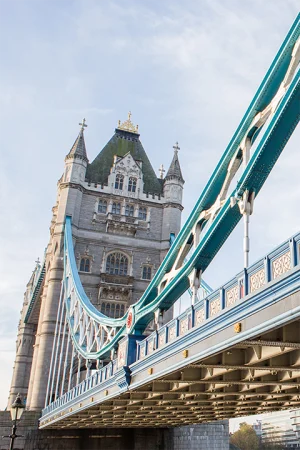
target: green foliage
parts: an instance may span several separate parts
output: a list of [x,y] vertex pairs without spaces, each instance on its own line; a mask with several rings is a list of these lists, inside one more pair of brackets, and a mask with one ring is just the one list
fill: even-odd
[[252,426],[244,422],[242,422],[238,431],[237,431],[231,435],[230,442],[232,444],[239,448],[241,450],[259,450],[259,439],[256,434]]
[[259,449],[260,450],[284,450],[286,447],[281,444],[278,444],[270,442],[264,442]]

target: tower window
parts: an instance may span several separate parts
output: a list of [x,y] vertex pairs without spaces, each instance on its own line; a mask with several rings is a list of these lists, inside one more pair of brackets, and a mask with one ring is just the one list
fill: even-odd
[[88,258],[81,258],[80,263],[80,271],[83,272],[90,272],[90,259]]
[[123,175],[119,174],[116,175],[115,184],[115,189],[123,190],[121,189],[123,189],[124,177]]
[[101,305],[101,313],[102,313],[109,317],[114,318],[118,318],[123,316],[125,312],[125,305],[123,304],[114,303],[110,302],[103,302]]
[[132,177],[130,177],[129,180],[128,187],[128,191],[131,192],[136,192],[137,180],[136,178]]
[[112,206],[112,213],[115,214],[120,215],[121,211],[121,207],[120,203],[113,203]]
[[151,280],[152,272],[152,267],[150,266],[145,265],[144,267],[143,265],[142,274],[142,279],[147,280]]
[[134,213],[134,206],[132,205],[128,205],[127,203],[125,210],[125,214],[126,216],[130,216],[133,217]]
[[144,220],[146,220],[147,216],[147,209],[143,207],[140,207],[139,210],[139,219]]
[[105,200],[99,200],[98,205],[98,213],[100,213],[105,214],[107,211],[107,201]]
[[106,262],[106,273],[110,274],[123,275],[127,275],[128,271],[128,259],[124,254],[120,253],[112,253],[108,255]]
[[120,317],[122,317],[124,315],[125,311],[125,305],[123,304],[121,304],[120,309]]
[[110,313],[111,317],[115,317],[115,305],[113,302],[110,307]]

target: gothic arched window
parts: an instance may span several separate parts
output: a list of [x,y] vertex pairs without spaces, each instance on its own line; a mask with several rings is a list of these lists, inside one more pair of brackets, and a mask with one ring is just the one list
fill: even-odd
[[119,215],[121,212],[121,207],[120,203],[113,203],[112,206],[112,213],[115,214]]
[[115,316],[115,305],[113,302],[111,305],[111,317],[114,318]]
[[90,272],[90,259],[88,258],[81,258],[80,263],[80,271],[83,272]]
[[127,203],[125,210],[125,214],[126,216],[130,216],[133,217],[134,213],[134,206],[132,205],[128,205]]
[[124,316],[125,312],[125,305],[111,302],[103,302],[101,305],[101,313],[102,313],[109,317],[114,318],[118,318]]
[[146,220],[147,216],[147,209],[144,207],[140,207],[139,210],[139,219],[144,220]]
[[143,266],[142,275],[142,279],[149,280],[151,280],[152,270],[151,266]]
[[131,177],[129,178],[128,187],[128,191],[131,192],[136,192],[137,180],[135,177]]
[[125,305],[123,304],[121,304],[120,311],[120,317],[122,317],[124,315],[125,311]]
[[99,200],[98,205],[98,213],[103,213],[104,215],[107,211],[107,201],[105,200]]
[[121,253],[115,252],[116,253],[112,253],[107,256],[106,265],[106,273],[110,274],[123,275],[127,275],[128,271],[128,259],[125,255]]
[[124,177],[123,175],[119,174],[116,175],[115,184],[115,189],[123,190],[121,189],[123,189]]

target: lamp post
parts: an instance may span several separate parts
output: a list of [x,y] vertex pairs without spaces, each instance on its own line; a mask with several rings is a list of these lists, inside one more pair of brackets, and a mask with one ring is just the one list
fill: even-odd
[[24,410],[25,406],[22,402],[20,395],[21,394],[17,394],[17,396],[14,402],[11,406],[11,411],[10,409],[12,420],[13,422],[11,435],[7,436],[11,439],[10,444],[9,450],[13,450],[14,442],[14,440],[18,437],[22,437],[21,435],[17,435],[16,433],[17,427],[17,421],[19,421],[21,417]]

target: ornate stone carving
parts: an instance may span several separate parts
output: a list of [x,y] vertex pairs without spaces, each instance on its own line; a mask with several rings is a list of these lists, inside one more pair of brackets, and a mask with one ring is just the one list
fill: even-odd
[[218,298],[210,302],[210,317],[214,316],[220,312],[221,310],[221,305],[220,298]]
[[205,319],[204,308],[203,308],[196,311],[195,316],[195,324],[198,325],[204,322]]
[[125,359],[127,348],[127,341],[123,341],[119,346],[118,351],[118,367],[121,367],[125,365]]
[[183,319],[180,322],[180,335],[182,335],[188,331],[188,319],[187,317]]
[[264,286],[265,282],[265,270],[266,269],[262,268],[250,276],[250,293],[255,291]]
[[288,252],[287,252],[276,259],[272,261],[272,275],[273,279],[275,279],[286,272],[291,269],[291,254],[289,250]]
[[159,337],[158,339],[159,345],[160,347],[165,344],[166,340],[166,333],[164,332],[160,334],[159,333]]
[[171,341],[175,339],[176,337],[176,327],[174,324],[170,329],[169,327],[168,340],[169,341]]
[[154,339],[152,339],[148,341],[148,345],[147,354],[151,354],[154,350]]
[[239,292],[238,285],[237,285],[226,291],[226,307],[228,307],[234,304],[239,298]]
[[144,344],[141,348],[140,346],[140,358],[146,357],[145,356],[145,346]]

